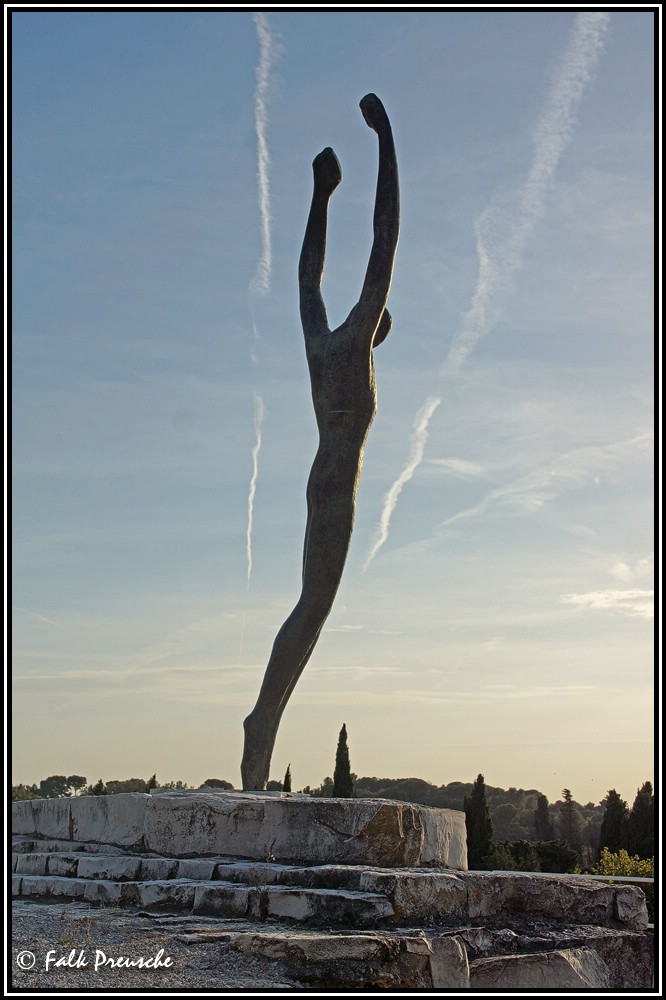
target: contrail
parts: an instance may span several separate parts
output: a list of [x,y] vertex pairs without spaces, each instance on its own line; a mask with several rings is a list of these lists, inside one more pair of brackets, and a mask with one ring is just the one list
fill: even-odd
[[251,292],[264,296],[269,291],[272,265],[271,230],[271,216],[269,174],[270,161],[267,140],[268,112],[268,93],[275,49],[275,42],[267,17],[262,13],[254,13],[253,17],[260,48],[259,62],[256,69],[255,108],[255,127],[257,138],[257,169],[258,197],[261,225],[261,253],[250,287]]
[[254,412],[255,442],[252,452],[253,471],[250,483],[248,499],[248,509],[246,543],[247,565],[247,578],[249,587],[252,568],[252,542],[253,512],[258,472],[258,458],[262,441],[262,427],[264,416],[264,406],[262,397],[255,392],[254,401]]
[[411,479],[414,472],[422,460],[428,435],[428,427],[432,416],[441,403],[441,397],[428,397],[414,419],[410,456],[407,464],[398,478],[393,484],[385,496],[384,505],[375,537],[363,567],[364,573],[379,550],[387,540],[390,520],[403,487]]
[[[494,325],[499,298],[521,266],[527,242],[544,211],[544,199],[562,154],[570,140],[578,106],[599,59],[610,18],[607,13],[585,12],[576,16],[565,52],[534,133],[534,154],[531,166],[514,208],[495,199],[474,222],[479,271],[471,304],[453,341],[440,371],[442,378],[450,377],[458,371],[479,340]],[[408,464],[385,496],[377,534],[364,564],[365,571],[387,538],[391,518],[402,488],[411,478],[422,460],[430,421],[440,401],[429,398],[416,415]]]

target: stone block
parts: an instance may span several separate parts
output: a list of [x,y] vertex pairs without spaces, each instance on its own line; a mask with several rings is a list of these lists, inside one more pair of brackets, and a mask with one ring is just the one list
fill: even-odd
[[103,856],[85,855],[79,859],[77,874],[79,878],[88,879],[98,879],[112,881],[137,881],[142,865],[141,858],[122,856]]
[[396,921],[415,924],[421,922],[439,921],[446,922],[465,919],[467,915],[467,888],[465,882],[454,873],[428,872],[379,872],[370,870],[363,873],[360,878],[360,888],[366,891],[383,893],[389,897],[393,903]]
[[12,897],[16,897],[21,896],[22,892],[22,876],[12,875]]
[[474,920],[481,918],[488,921],[521,915],[539,917],[564,923],[582,923],[609,926],[613,919],[614,891],[612,887],[590,880],[574,880],[558,877],[533,876],[517,872],[509,874],[468,872],[462,876],[468,889],[468,917]]
[[191,911],[194,904],[196,887],[194,883],[172,879],[163,881],[145,882],[137,883],[138,893],[138,904],[141,908],[151,910]]
[[165,792],[150,796],[145,815],[145,848],[178,857],[223,854],[235,857],[279,862],[368,864],[386,867],[430,865],[454,868],[466,868],[466,838],[464,813],[376,799],[334,799],[303,796],[273,796],[267,793],[219,792]]
[[628,929],[643,930],[648,927],[649,919],[647,905],[644,892],[637,887],[626,885],[614,887],[614,900],[613,915],[616,920]]
[[183,879],[190,879],[206,881],[211,881],[214,877],[217,866],[217,862],[212,859],[184,859],[177,862],[177,871],[175,877]]
[[464,949],[453,939],[433,941],[419,932],[399,936],[379,932],[328,934],[319,932],[290,934],[279,933],[244,933],[231,936],[231,946],[238,950],[284,963],[283,970],[310,986],[322,985],[356,989],[364,987],[424,989],[446,986],[467,988],[468,982]]
[[463,941],[456,935],[431,937],[429,941],[431,953],[430,960],[430,965],[433,988],[460,989],[467,989],[470,985],[469,965],[466,948]]
[[70,839],[85,843],[111,844],[119,846],[139,848],[143,846],[144,819],[147,805],[151,797],[142,793],[121,793],[123,794],[100,796],[84,796],[66,800],[71,803],[72,828]]
[[68,854],[48,853],[47,870],[49,875],[72,878],[77,877],[78,865],[81,855],[76,853],[72,854]]
[[243,918],[248,914],[249,904],[249,898],[252,890],[245,886],[222,882],[213,882],[195,886],[193,908],[193,913],[200,915]]
[[[177,860],[168,858],[144,857],[141,861],[140,874],[136,876],[143,881],[156,880],[162,881],[176,878],[178,874],[179,864]],[[186,877],[181,875],[181,878]]]
[[45,876],[23,876],[22,880],[21,895],[35,897],[49,897],[82,898],[85,890],[85,883],[73,878],[67,878],[47,875]]
[[479,959],[470,964],[470,988],[474,990],[488,989],[492,990],[525,989],[545,990],[566,989],[610,989],[610,979],[608,967],[593,949],[585,948],[571,948],[557,951]]
[[15,835],[21,835],[29,837],[34,837],[36,833],[34,815],[32,805],[33,800],[23,800],[12,803],[12,833]]
[[66,840],[71,838],[71,804],[74,799],[63,797],[64,798],[42,799],[32,800],[36,837],[43,838],[61,838]]
[[26,875],[45,875],[47,872],[47,863],[48,855],[43,853],[35,853],[31,854],[18,855],[15,870]]

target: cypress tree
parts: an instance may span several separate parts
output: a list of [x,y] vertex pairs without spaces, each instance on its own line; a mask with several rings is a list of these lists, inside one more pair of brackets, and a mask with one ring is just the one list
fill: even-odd
[[548,799],[544,794],[538,796],[537,805],[534,814],[534,821],[535,839],[538,841],[549,841],[554,839],[554,834],[553,825],[548,812]]
[[636,855],[640,858],[647,859],[654,857],[654,797],[651,783],[649,781],[644,783],[638,791],[627,820],[627,840],[626,847],[630,855]]
[[470,869],[482,869],[486,865],[491,851],[493,830],[488,806],[486,801],[484,775],[479,774],[472,788],[471,794],[464,797],[464,808],[466,821],[468,862]]
[[561,837],[577,852],[580,858],[582,843],[582,825],[579,806],[573,799],[571,791],[565,788],[562,792],[563,800],[560,804],[560,821]]
[[605,846],[612,853],[617,853],[626,846],[628,805],[619,795],[615,789],[611,789],[604,800],[605,808],[599,835],[598,848],[598,858]]
[[335,767],[333,781],[333,797],[352,798],[354,794],[347,740],[347,733],[345,724],[344,723],[340,731],[336,753]]
[[287,768],[282,785],[282,790],[285,792],[291,792],[292,788],[291,783],[291,778],[290,763]]

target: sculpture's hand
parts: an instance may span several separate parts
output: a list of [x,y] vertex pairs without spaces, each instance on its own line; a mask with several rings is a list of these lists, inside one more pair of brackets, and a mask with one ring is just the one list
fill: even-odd
[[361,100],[359,105],[365,120],[369,127],[378,133],[382,127],[389,126],[388,116],[380,99],[374,94],[371,93],[364,96]]
[[339,161],[332,148],[327,147],[314,158],[313,165],[313,169],[315,184],[324,194],[330,196],[342,179],[342,173]]

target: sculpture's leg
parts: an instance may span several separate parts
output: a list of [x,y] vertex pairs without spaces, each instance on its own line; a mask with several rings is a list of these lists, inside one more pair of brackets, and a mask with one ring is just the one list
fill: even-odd
[[[244,721],[245,745],[241,769],[244,790],[264,788],[269,775],[270,762],[281,716],[295,686],[311,656],[334,601],[346,559],[353,527],[355,497],[361,454],[357,451],[353,462],[348,463],[346,474],[340,476],[338,467],[332,465],[330,452],[320,447],[314,462],[308,485],[309,518],[307,527],[302,592],[298,603],[281,628],[275,640],[260,692],[254,710]],[[335,493],[331,489],[331,481],[335,480]]]

